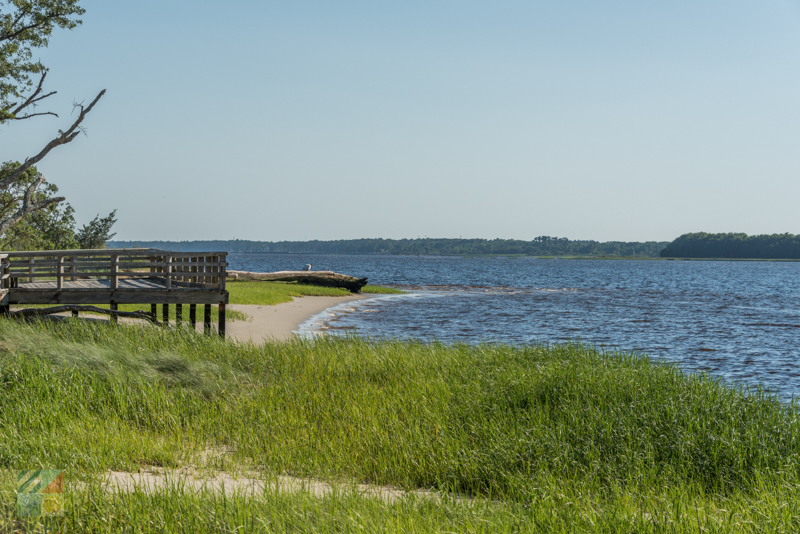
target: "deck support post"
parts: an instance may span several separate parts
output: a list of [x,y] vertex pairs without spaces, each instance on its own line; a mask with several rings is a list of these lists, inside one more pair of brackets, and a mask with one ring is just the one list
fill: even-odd
[[72,310],[72,312],[71,313],[73,318],[78,318],[79,316],[79,311],[77,310]]
[[169,304],[165,302],[162,306],[162,320],[165,326],[168,325],[169,321]]
[[[118,311],[118,305],[116,302],[112,301],[109,306],[111,311]],[[110,315],[110,320],[115,323],[118,323],[119,319],[117,315]]]
[[226,304],[221,302],[218,306],[218,333],[220,337],[224,340],[226,331],[225,319],[226,311]]
[[194,330],[195,332],[197,323],[196,318],[196,308],[197,308],[196,304],[190,304],[189,307],[189,318],[193,332]]
[[182,303],[177,303],[175,304],[176,314],[176,325],[181,326],[179,325],[182,323],[183,317]]
[[153,303],[151,303],[150,313],[151,313],[153,320],[157,320],[157,304]]
[[211,334],[211,304],[204,304],[204,334]]

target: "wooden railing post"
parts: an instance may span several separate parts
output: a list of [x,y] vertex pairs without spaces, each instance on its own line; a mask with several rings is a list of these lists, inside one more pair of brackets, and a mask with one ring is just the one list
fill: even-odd
[[118,265],[119,255],[111,255],[111,264],[110,285],[110,289],[114,290],[118,289],[118,278],[117,274],[118,270]]
[[220,291],[226,291],[226,265],[224,265],[226,262],[226,256],[221,256],[221,260],[220,260],[223,265],[219,265],[219,287]]
[[12,280],[10,277],[10,258],[7,254],[2,259],[3,263],[7,265],[3,267],[2,272],[4,277],[2,281],[2,287],[7,289],[12,287]]
[[28,260],[29,265],[30,263],[29,270],[29,282],[32,282],[31,283],[35,281],[35,271],[34,264],[35,260],[34,256],[30,256]]
[[64,273],[64,256],[58,256],[57,261],[56,277],[57,277],[56,283],[58,291],[63,289]]
[[77,263],[76,256],[72,255],[74,256],[71,256],[71,263],[70,268],[71,278],[72,282],[77,280]]
[[[150,265],[149,269],[152,277],[156,275],[157,268],[155,264],[156,260],[156,256],[149,256],[149,261]],[[157,319],[157,304],[151,302],[151,308],[150,312],[153,319],[155,322]]]
[[167,290],[171,289],[172,275],[172,260],[171,256],[164,256],[164,266],[165,286]]

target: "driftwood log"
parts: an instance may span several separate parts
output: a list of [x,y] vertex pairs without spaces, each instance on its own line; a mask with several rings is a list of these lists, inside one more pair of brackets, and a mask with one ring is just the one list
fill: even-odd
[[47,308],[27,308],[9,312],[7,316],[20,318],[49,315],[68,311],[77,312],[88,312],[106,314],[115,317],[124,317],[142,319],[149,321],[157,325],[162,325],[154,317],[151,313],[142,311],[127,312],[102,308],[86,305],[63,305]]
[[339,287],[347,289],[354,293],[359,293],[364,286],[367,285],[367,278],[357,278],[352,276],[336,273],[329,271],[281,271],[269,273],[261,273],[242,271],[237,271],[227,270],[228,280],[278,281],[293,282],[330,287]]

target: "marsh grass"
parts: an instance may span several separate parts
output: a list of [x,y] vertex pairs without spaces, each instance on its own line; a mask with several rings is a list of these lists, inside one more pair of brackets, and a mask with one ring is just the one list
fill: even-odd
[[[346,289],[282,282],[239,281],[229,281],[226,286],[230,294],[230,302],[234,304],[244,304],[273,305],[291,301],[293,297],[310,296],[348,296],[352,294]],[[368,285],[362,288],[362,293],[388,294],[403,293],[401,290],[379,286],[372,286]]]
[[426,488],[474,498],[478,508],[438,500],[407,505],[346,497],[317,498],[290,495],[255,498],[194,497],[179,494],[100,497],[90,492],[76,492],[81,518],[118,525],[174,523],[164,528],[191,531],[186,525],[174,526],[175,518],[193,515],[221,532],[235,523],[276,530],[345,530],[345,525],[399,524],[404,530],[499,531],[518,529],[603,532],[786,531],[799,527],[800,424],[796,404],[784,404],[764,391],[728,387],[707,376],[689,376],[672,366],[654,364],[642,355],[603,353],[588,346],[453,345],[355,339],[297,340],[281,344],[234,344],[180,330],[94,324],[69,320],[60,324],[0,322],[0,469],[67,468],[68,480],[89,480],[106,469],[133,470],[146,466],[177,466],[193,460],[210,445],[231,448],[229,462],[267,473],[392,485],[407,489]]

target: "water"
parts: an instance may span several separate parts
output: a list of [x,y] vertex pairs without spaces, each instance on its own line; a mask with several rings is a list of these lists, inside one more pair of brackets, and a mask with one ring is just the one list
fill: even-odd
[[411,292],[408,296],[365,300],[326,314],[305,326],[339,332],[356,330],[363,335],[449,341],[526,343],[535,341],[552,343],[576,340],[607,348],[645,352],[655,359],[674,361],[689,371],[707,371],[730,383],[763,384],[788,398],[800,391],[800,262],[721,262],[593,260],[544,260],[532,258],[481,258],[303,255],[262,255],[230,254],[231,269],[266,271],[298,268],[310,261],[315,268],[369,277],[370,283],[396,286]]

